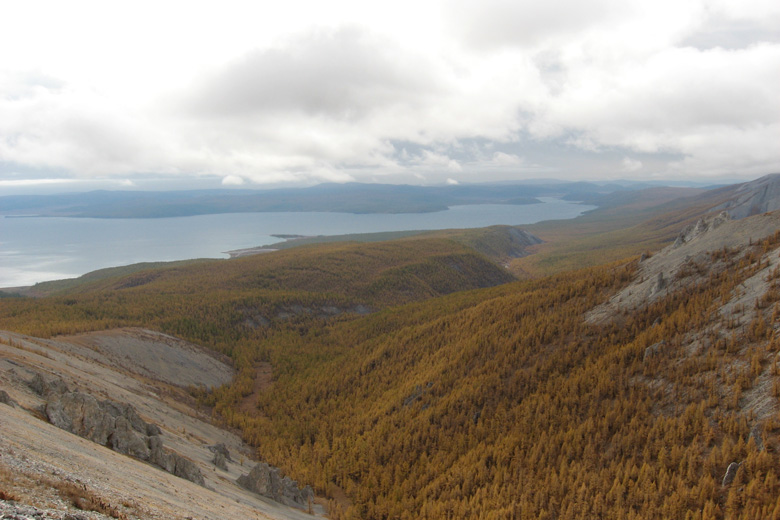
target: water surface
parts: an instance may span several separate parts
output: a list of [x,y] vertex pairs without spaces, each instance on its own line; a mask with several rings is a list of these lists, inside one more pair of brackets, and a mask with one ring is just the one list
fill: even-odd
[[500,224],[515,225],[528,224],[544,220],[573,218],[594,207],[551,198],[541,198],[542,203],[530,205],[498,205],[494,204],[454,206],[446,211],[418,214],[361,214],[305,212],[221,214],[155,219],[105,219],[52,217],[0,218],[0,287],[26,286],[43,281],[76,277],[93,270],[142,262],[181,260],[195,258],[228,258],[226,251],[260,246],[280,242],[274,235],[335,235],[392,231],[474,228]]

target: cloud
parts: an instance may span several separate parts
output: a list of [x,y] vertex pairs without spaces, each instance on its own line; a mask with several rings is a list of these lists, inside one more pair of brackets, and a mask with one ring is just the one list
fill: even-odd
[[748,166],[745,147],[735,143],[749,141],[749,148],[754,164],[763,164],[764,172],[777,158],[775,143],[780,139],[779,129],[780,101],[772,86],[780,82],[780,45],[760,44],[746,49],[733,50],[715,49],[703,51],[692,48],[664,50],[637,64],[626,62],[612,68],[581,69],[574,72],[582,81],[571,81],[556,98],[550,99],[545,112],[539,115],[530,126],[531,131],[541,138],[576,131],[578,137],[572,142],[581,147],[597,150],[611,146],[646,153],[671,152],[690,156],[703,174],[732,173]]
[[779,170],[780,100],[775,91],[780,81],[780,7],[768,0],[551,1],[543,4],[529,0],[461,0],[428,4],[401,1],[379,11],[336,0],[326,6],[296,2],[279,6],[273,18],[235,2],[228,11],[187,6],[193,25],[173,23],[178,9],[168,6],[148,17],[149,4],[122,13],[149,30],[149,41],[130,43],[115,11],[97,6],[113,23],[99,28],[54,5],[59,21],[51,25],[18,6],[11,22],[0,22],[0,45],[19,51],[0,56],[0,166],[50,177],[135,179],[139,174],[252,183],[305,183],[375,179],[412,182],[443,182],[455,172],[461,181],[517,178],[550,170],[574,177],[579,171],[565,155],[587,158],[591,170],[610,176],[626,174],[755,175]]
[[525,162],[522,158],[514,154],[510,154],[502,152],[495,152],[492,157],[490,162],[492,165],[504,167],[507,166],[512,167],[523,166]]
[[253,50],[221,69],[210,74],[185,102],[183,110],[214,117],[252,118],[258,116],[292,112],[341,119],[353,120],[365,117],[369,112],[393,105],[424,102],[437,91],[438,78],[431,74],[430,65],[414,54],[400,53],[396,45],[354,27],[333,31],[317,31],[302,34],[289,40],[285,46]]
[[539,2],[532,0],[455,0],[446,11],[450,29],[458,39],[468,45],[481,50],[488,50],[498,47],[532,47],[549,42],[562,35],[577,33],[589,28],[609,26],[620,12],[625,10],[626,3],[607,0],[595,0],[587,2],[572,0],[549,0],[545,2]]
[[231,186],[238,186],[244,184],[244,179],[239,176],[231,175],[227,175],[222,180],[222,185]]
[[639,170],[643,167],[643,163],[641,161],[628,157],[624,157],[622,161],[622,167],[623,171],[628,172],[634,172]]
[[0,187],[18,187],[41,186],[49,185],[68,184],[78,182],[73,179],[49,178],[45,178],[43,179],[39,178],[37,179],[0,179]]

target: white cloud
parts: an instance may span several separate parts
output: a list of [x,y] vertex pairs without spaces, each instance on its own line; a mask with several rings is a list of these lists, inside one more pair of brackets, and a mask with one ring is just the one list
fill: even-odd
[[[15,50],[0,56],[0,167],[62,172],[72,178],[133,178],[136,173],[207,177],[251,183],[343,181],[371,179],[440,180],[455,171],[462,180],[489,180],[567,164],[559,155],[538,156],[548,143],[562,141],[602,162],[604,175],[643,174],[657,157],[678,156],[667,173],[757,175],[778,170],[780,133],[780,30],[780,7],[772,0],[623,0],[554,0],[544,3],[527,0],[400,1],[385,5],[336,0],[325,4],[296,1],[275,5],[228,0],[219,7],[171,2],[160,5],[140,0],[131,7],[98,1],[15,3],[0,21],[0,47]],[[644,168],[618,160],[642,153]]]
[[63,184],[68,184],[78,182],[73,179],[47,178],[42,179],[38,177],[34,179],[0,179],[0,187],[18,187],[39,186]]
[[502,152],[495,152],[492,157],[490,163],[494,165],[503,167],[508,166],[523,166],[525,162],[522,158],[514,154],[509,154]]
[[461,183],[455,179],[451,178],[447,178],[446,183],[448,185],[458,185]]
[[234,175],[227,175],[222,180],[222,184],[228,186],[238,186],[244,184],[244,180],[242,177]]
[[622,161],[622,167],[623,171],[628,172],[635,172],[643,168],[643,163],[639,160],[628,157],[624,157]]

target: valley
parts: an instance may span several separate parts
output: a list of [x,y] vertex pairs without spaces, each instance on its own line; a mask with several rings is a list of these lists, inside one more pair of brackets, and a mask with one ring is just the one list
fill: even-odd
[[[780,175],[711,190],[647,188],[600,199],[599,208],[571,221],[419,233],[410,236],[303,239],[274,252],[231,259],[108,270],[74,280],[39,284],[20,297],[0,298],[0,389],[8,395],[0,421],[0,493],[33,506],[75,511],[57,492],[59,482],[77,482],[109,504],[115,518],[312,518],[308,510],[278,503],[241,488],[235,481],[259,460],[281,470],[313,493],[312,514],[333,519],[396,519],[780,518],[780,213]],[[55,427],[46,413],[47,397],[31,388],[36,372],[102,399],[131,404],[143,420],[160,427],[162,445],[200,467],[206,488]],[[234,461],[217,470],[209,447],[223,442]]]

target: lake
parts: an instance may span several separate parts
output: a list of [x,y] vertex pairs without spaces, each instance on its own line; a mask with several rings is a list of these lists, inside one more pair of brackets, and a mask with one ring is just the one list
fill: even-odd
[[573,218],[595,207],[551,198],[540,198],[541,204],[523,205],[498,205],[494,204],[454,206],[445,211],[419,214],[362,214],[303,212],[221,214],[157,219],[104,219],[48,217],[0,218],[0,287],[25,286],[44,281],[76,277],[97,269],[143,262],[180,260],[195,258],[228,258],[226,251],[260,246],[280,242],[274,235],[335,235],[392,231],[474,228],[500,224],[514,225],[529,224],[545,220]]

